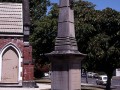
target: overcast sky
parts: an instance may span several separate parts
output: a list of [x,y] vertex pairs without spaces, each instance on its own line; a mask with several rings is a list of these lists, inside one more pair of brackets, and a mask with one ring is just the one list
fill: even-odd
[[[108,7],[112,8],[118,11],[120,11],[120,0],[85,0],[83,1],[87,1],[91,2],[97,6],[95,8],[99,10],[106,9],[104,8]],[[55,2],[58,3],[60,1],[58,0],[51,0],[51,2]]]

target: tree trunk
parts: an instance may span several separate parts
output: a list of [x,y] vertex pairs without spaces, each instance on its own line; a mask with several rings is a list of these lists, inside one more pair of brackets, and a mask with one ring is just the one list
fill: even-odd
[[87,71],[85,71],[86,77],[86,83],[88,83],[88,78]]
[[111,83],[112,75],[106,75],[109,77],[107,79],[106,90],[111,90]]

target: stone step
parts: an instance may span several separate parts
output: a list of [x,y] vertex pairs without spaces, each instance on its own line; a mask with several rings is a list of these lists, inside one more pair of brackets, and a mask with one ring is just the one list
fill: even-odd
[[13,87],[17,88],[21,88],[22,86],[22,84],[16,83],[0,83],[0,87],[4,87],[6,88],[9,87],[7,88],[12,87],[15,88]]

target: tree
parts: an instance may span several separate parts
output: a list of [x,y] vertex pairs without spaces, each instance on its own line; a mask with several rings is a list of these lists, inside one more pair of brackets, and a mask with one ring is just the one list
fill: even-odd
[[[50,4],[50,1],[48,0],[29,0],[30,2],[30,9],[31,23],[30,38],[30,42],[32,46],[33,50],[33,57],[35,64],[34,62],[35,67],[33,68],[35,68],[34,72],[35,70],[34,74],[35,72],[35,77],[39,77],[43,76],[43,72],[41,72],[41,67],[42,69],[44,65],[42,64],[46,64],[44,63],[49,62],[48,57],[47,59],[45,55],[44,54],[44,53],[47,49],[48,48],[43,48],[44,45],[44,47],[46,46],[45,42],[47,42],[44,40],[48,39],[48,36],[45,36],[47,31],[45,30],[45,33],[43,28],[43,27],[47,26],[48,25],[44,25],[45,22],[47,22],[47,17],[46,12],[47,14],[47,8]],[[43,53],[40,52],[44,51],[43,52]],[[50,42],[49,44],[51,45]],[[42,24],[43,26],[42,28]]]
[[33,52],[37,52],[32,54],[36,54],[34,58],[38,58],[37,59],[41,56],[39,55],[42,54],[48,53],[52,51],[53,51],[54,47],[54,41],[56,36],[57,26],[57,18],[58,18],[57,14],[55,15],[56,14],[52,12],[56,12],[59,9],[55,10],[54,11],[54,7],[58,6],[56,4],[49,13],[49,14],[48,16],[44,16],[41,20],[36,20],[34,24],[36,26],[33,33],[32,34],[30,38],[31,42],[31,43],[33,46]]
[[41,64],[41,67],[45,65],[43,64],[47,64],[50,63],[48,59],[45,55],[45,53],[48,53],[54,50],[55,37],[56,37],[57,26],[58,22],[57,24],[58,14],[58,7],[57,9],[58,5],[57,4],[53,5],[49,13],[48,14],[48,15],[41,16],[43,17],[39,20],[36,20],[34,23],[34,30],[30,37],[30,40],[33,47],[33,57],[35,60],[35,64],[36,70],[40,69],[36,67],[39,67]]
[[88,54],[89,59],[92,63],[90,64],[92,65],[94,70],[101,71],[105,72],[107,74],[108,78],[106,88],[108,90],[110,90],[111,80],[111,79],[113,75],[113,73],[115,69],[120,67],[120,40],[119,42],[120,38],[120,13],[116,11],[111,9],[112,8],[107,8],[103,10],[99,16],[100,17],[97,21],[98,27],[99,25],[99,29],[98,32],[100,33],[96,34],[93,38],[91,38],[88,44],[89,45],[87,50],[88,50],[89,53]]
[[29,0],[30,2],[30,11],[32,20],[39,20],[44,16],[45,16],[47,11],[47,7],[50,5],[50,1],[48,0]]
[[96,14],[96,10],[94,9],[95,5],[89,2],[84,1],[80,1],[76,3],[74,3],[74,7],[73,10],[74,8],[75,23],[76,37],[78,44],[78,48],[80,52],[87,53],[86,50],[86,49],[88,46],[87,42],[91,39],[88,39],[96,34],[96,30],[92,23],[95,23],[93,22],[97,15]]
[[119,58],[120,52],[120,44],[119,46],[120,40],[119,42],[120,36],[120,13],[110,8],[107,8],[101,11],[99,10],[95,10],[93,4],[85,1],[79,1],[79,3],[75,3],[74,5],[75,15],[75,20],[76,36],[78,44],[79,51],[83,53],[87,53],[88,55],[84,61],[82,62],[85,64],[81,65],[88,70],[101,71],[106,73],[108,77],[108,79],[106,89],[109,90],[110,90],[111,80],[113,73],[113,72],[116,68],[120,67],[120,62]]
[[49,5],[50,7],[50,1],[48,0],[29,0],[30,4],[29,2],[30,6],[30,10],[31,24],[31,28],[30,33],[32,34],[34,31],[35,27],[36,27],[34,23],[37,21],[38,21],[45,16],[46,16],[47,8]]

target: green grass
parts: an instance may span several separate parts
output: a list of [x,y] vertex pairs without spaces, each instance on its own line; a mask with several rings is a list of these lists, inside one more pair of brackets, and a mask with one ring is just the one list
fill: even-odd
[[[81,85],[81,90],[106,90],[104,88],[92,86],[85,85]],[[40,79],[36,79],[35,81],[36,83],[40,83],[51,84],[51,80],[49,79],[42,78]],[[50,89],[42,89],[45,90],[52,90]]]

